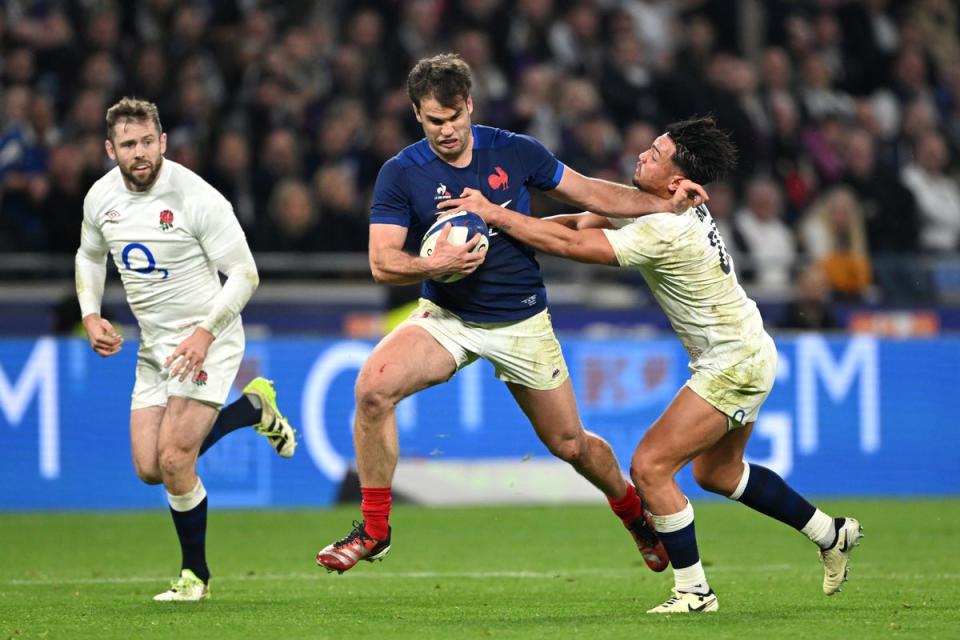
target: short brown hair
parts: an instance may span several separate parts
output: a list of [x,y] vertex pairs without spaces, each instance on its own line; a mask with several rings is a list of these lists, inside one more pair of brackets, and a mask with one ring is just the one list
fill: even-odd
[[107,139],[113,140],[114,127],[118,121],[125,120],[141,121],[146,120],[152,121],[156,125],[158,132],[162,132],[157,105],[146,100],[129,97],[124,97],[106,111]]
[[458,97],[465,101],[470,95],[472,84],[472,74],[469,66],[458,54],[442,54],[427,58],[421,59],[408,74],[407,85],[408,95],[415,106],[419,109],[422,98],[431,96],[443,106],[450,107],[456,104]]

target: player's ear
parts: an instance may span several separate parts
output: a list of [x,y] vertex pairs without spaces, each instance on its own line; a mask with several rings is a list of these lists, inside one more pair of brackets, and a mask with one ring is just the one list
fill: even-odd
[[160,146],[160,153],[161,155],[165,154],[167,145],[167,135],[165,132],[160,134],[159,140]]
[[106,139],[104,143],[105,149],[108,156],[111,160],[117,160],[115,149],[110,139]]
[[416,104],[412,104],[412,106],[415,117],[418,122],[422,124],[422,118],[419,111],[418,107]]
[[671,178],[667,188],[671,194],[677,191],[681,182],[687,178],[680,174],[674,174]]
[[465,102],[467,111],[468,114],[472,115],[473,109],[473,105],[472,98],[473,97],[468,95]]

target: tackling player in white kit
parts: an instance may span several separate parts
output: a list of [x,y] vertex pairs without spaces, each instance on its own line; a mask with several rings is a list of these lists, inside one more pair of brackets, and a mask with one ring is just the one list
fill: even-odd
[[[179,164],[163,158],[166,142],[155,104],[125,97],[107,111],[106,152],[118,165],[93,185],[85,198],[80,246],[76,258],[76,287],[86,332],[94,351],[105,358],[120,351],[122,340],[108,321],[100,316],[108,252],[112,255],[141,332],[130,422],[132,455],[138,476],[148,484],[164,483],[182,551],[181,573],[170,589],[153,598],[162,601],[196,601],[208,596],[209,571],[205,557],[207,494],[195,470],[198,454],[227,432],[244,425],[255,425],[282,457],[290,457],[296,445],[294,432],[277,408],[272,384],[259,377],[244,389],[244,397],[217,415],[232,385],[244,354],[244,334],[239,314],[259,284],[257,268],[230,203],[196,174]],[[228,276],[222,287],[218,272]]]
[[[777,353],[756,306],[739,285],[728,253],[706,206],[692,208],[683,213],[655,213],[635,219],[615,220],[589,213],[541,220],[511,212],[488,202],[479,192],[468,188],[460,198],[440,204],[455,210],[466,209],[480,214],[488,224],[537,249],[579,261],[635,268],[642,274],[690,356],[691,377],[645,435],[634,454],[629,472],[649,511],[674,568],[675,586],[671,598],[648,613],[679,613],[717,611],[718,599],[708,584],[697,550],[692,507],[673,477],[691,459],[695,479],[702,488],[729,497],[800,530],[819,546],[824,569],[823,592],[831,596],[846,578],[848,554],[862,536],[861,526],[854,518],[831,518],[801,497],[770,469],[743,461],[743,452],[760,408],[772,388],[777,368]],[[667,198],[687,179],[704,185],[717,179],[735,164],[735,148],[711,118],[700,118],[671,124],[639,158],[633,182],[639,189]]]

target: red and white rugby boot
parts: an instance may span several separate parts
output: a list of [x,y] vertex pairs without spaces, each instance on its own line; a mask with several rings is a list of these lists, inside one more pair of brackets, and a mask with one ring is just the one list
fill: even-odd
[[367,534],[363,522],[353,521],[354,528],[348,536],[327,546],[317,554],[316,559],[317,564],[324,567],[329,571],[336,571],[341,574],[354,566],[361,560],[372,562],[376,560],[381,560],[390,552],[392,528],[388,529],[387,539],[381,540],[375,539]]

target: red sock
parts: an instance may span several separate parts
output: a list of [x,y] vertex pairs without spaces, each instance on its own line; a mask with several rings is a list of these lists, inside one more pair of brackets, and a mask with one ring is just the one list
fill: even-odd
[[642,504],[633,485],[627,482],[627,490],[624,496],[615,500],[608,498],[608,501],[614,513],[627,525],[639,518],[642,514]]
[[389,527],[388,522],[391,506],[391,488],[369,488],[361,487],[362,498],[361,511],[363,515],[366,533],[377,540],[385,540],[389,534]]

